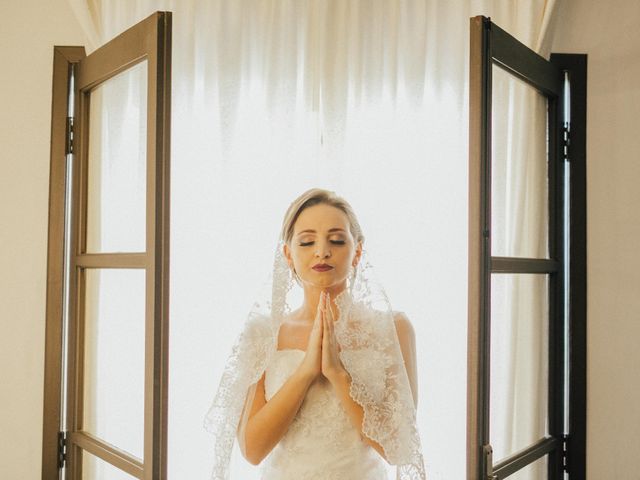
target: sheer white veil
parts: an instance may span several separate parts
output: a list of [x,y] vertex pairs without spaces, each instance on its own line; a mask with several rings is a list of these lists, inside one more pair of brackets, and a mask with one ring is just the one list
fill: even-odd
[[[335,325],[335,335],[340,348],[340,358],[351,379],[350,395],[364,410],[362,432],[382,446],[389,464],[397,466],[397,480],[426,479],[419,435],[416,424],[416,410],[395,327],[395,314],[382,287],[375,277],[365,249],[347,281],[347,287],[334,298],[338,313]],[[257,384],[277,347],[278,331],[283,320],[291,311],[288,299],[294,277],[283,254],[284,241],[280,240],[276,247],[272,274],[264,286],[264,295],[254,303],[226,362],[221,380],[211,406],[204,419],[204,427],[215,436],[214,447],[214,464],[211,479],[218,480],[229,480],[229,463],[235,439],[239,439],[239,447],[244,453],[244,430],[253,400]]]

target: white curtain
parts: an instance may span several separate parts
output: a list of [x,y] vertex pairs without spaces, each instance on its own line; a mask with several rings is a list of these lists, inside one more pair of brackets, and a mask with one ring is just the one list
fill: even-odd
[[[337,191],[353,204],[365,232],[367,248],[395,309],[405,311],[416,329],[419,367],[419,423],[429,480],[464,478],[465,473],[467,232],[467,99],[469,16],[486,14],[514,35],[527,41],[531,32],[543,32],[550,6],[543,1],[519,2],[337,0],[315,1],[181,1],[69,0],[96,47],[156,10],[173,10],[171,261],[169,460],[169,478],[207,478],[210,470],[212,438],[201,427],[230,347],[257,290],[269,271],[279,227],[287,205],[301,192],[315,185]],[[232,478],[255,478],[255,469],[237,455]],[[508,192],[515,200],[523,192],[516,190]]]

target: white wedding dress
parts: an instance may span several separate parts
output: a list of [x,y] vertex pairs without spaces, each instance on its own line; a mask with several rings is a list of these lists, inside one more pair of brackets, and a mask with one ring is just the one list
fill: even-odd
[[[360,435],[351,422],[332,386],[324,377],[319,377],[308,389],[305,399],[285,435],[261,464],[261,480],[388,480],[386,462],[373,448],[362,441]],[[267,401],[271,399],[302,362],[305,352],[297,349],[276,350],[265,372],[265,397]]]

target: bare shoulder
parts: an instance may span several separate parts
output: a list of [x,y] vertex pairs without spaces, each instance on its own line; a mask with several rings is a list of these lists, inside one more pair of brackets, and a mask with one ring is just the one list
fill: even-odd
[[414,328],[410,320],[404,312],[393,312],[397,334],[411,388],[414,404],[417,409],[418,395],[417,363],[416,354],[416,344]]
[[271,322],[269,317],[261,314],[257,314],[249,317],[245,324],[245,330],[249,336],[263,336],[267,334],[270,330],[271,326]]
[[415,337],[415,332],[412,324],[410,320],[404,312],[394,311],[393,314],[396,328],[399,338],[406,338],[411,339]]

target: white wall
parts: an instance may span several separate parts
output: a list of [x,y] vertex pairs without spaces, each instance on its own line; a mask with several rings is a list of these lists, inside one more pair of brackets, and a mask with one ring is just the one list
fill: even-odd
[[637,464],[640,449],[640,376],[637,371],[640,360],[640,251],[640,136],[637,126],[640,109],[640,3],[636,0],[576,0],[560,2],[553,52],[588,53],[587,168],[587,276],[588,287],[587,446],[587,474],[589,479],[640,479]]
[[2,70],[0,78],[0,183],[0,430],[2,437],[0,452],[0,477],[4,479],[38,479],[41,474],[42,415],[46,284],[46,265],[52,64],[54,45],[84,45],[84,38],[66,0],[34,0],[4,1],[0,5],[0,63]]

